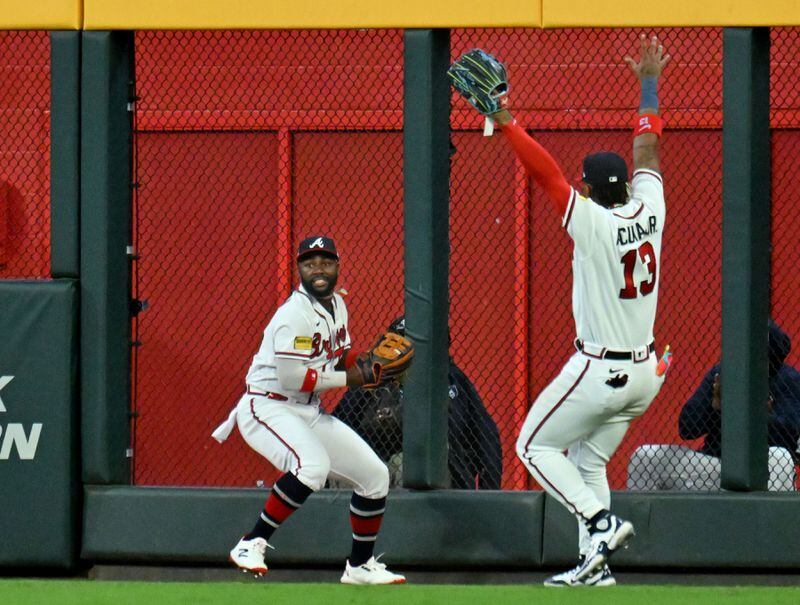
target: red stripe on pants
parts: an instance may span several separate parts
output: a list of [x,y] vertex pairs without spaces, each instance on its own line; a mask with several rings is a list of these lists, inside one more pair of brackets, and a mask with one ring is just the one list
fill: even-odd
[[301,460],[295,451],[283,438],[256,415],[254,407],[254,398],[251,398],[250,405],[251,414],[255,420],[272,434],[290,451],[297,461],[297,467],[294,472],[298,473],[301,467]]
[[548,480],[544,473],[536,466],[531,463],[531,465],[535,471],[540,475],[539,481],[546,483],[545,490],[548,487],[557,494],[558,494],[565,503],[565,508],[572,508],[573,513],[582,517],[585,518],[578,510],[577,506],[572,502]]
[[525,445],[526,452],[535,436],[545,423],[560,406],[566,401],[569,396],[580,383],[590,366],[591,360],[587,360],[586,365],[581,373],[575,382],[559,401],[556,404],[544,417],[531,434]]

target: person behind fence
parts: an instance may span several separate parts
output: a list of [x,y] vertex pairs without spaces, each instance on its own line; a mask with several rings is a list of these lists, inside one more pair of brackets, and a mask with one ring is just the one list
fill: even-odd
[[325,236],[312,236],[301,241],[297,255],[298,287],[277,310],[264,331],[263,338],[246,377],[247,390],[226,420],[212,434],[215,439],[224,443],[236,426],[246,443],[283,473],[276,481],[252,530],[242,537],[230,553],[230,560],[241,569],[259,575],[267,571],[264,555],[274,532],[303,505],[311,494],[323,487],[329,475],[345,480],[353,490],[350,500],[349,515],[353,541],[341,582],[348,584],[396,584],[405,582],[404,576],[393,573],[373,555],[375,541],[380,529],[389,488],[389,474],[385,464],[351,428],[320,410],[320,392],[346,386],[377,385],[405,371],[413,359],[413,344],[397,334],[383,334],[367,352],[357,354],[351,346],[346,305],[342,297],[334,291],[339,274],[339,256],[334,240]]
[[[716,364],[707,373],[680,413],[678,427],[681,439],[691,440],[704,437],[703,445],[697,451],[682,445],[643,445],[635,450],[629,463],[627,488],[633,490],[719,490],[721,481],[721,416],[722,400],[720,394],[721,375],[720,364]],[[797,449],[800,436],[800,372],[784,362],[791,349],[791,338],[774,323],[769,324],[769,395],[766,405],[768,409],[769,476],[768,487],[769,491],[790,491],[795,489],[795,465],[800,459]]]
[[[502,470],[502,454],[498,429],[493,419],[486,409],[474,385],[450,357],[448,376],[449,385],[448,464],[451,489],[500,489]],[[332,414],[349,425],[361,436],[388,466],[392,485],[400,485],[402,476],[402,433],[403,389],[402,384],[391,382],[374,389],[354,388],[348,389]],[[388,331],[405,335],[405,317],[400,317],[391,324]]]

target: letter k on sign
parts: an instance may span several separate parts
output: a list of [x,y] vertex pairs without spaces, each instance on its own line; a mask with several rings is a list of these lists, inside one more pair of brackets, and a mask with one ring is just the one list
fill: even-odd
[[[14,376],[0,376],[0,391],[8,384],[13,380]],[[0,398],[0,412],[5,412],[7,411],[3,403],[2,398]]]

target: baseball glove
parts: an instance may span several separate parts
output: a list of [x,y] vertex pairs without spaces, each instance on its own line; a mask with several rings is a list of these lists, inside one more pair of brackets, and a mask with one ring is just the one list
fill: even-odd
[[393,332],[388,332],[378,337],[374,344],[365,352],[360,354],[356,360],[356,366],[363,379],[363,386],[369,388],[394,380],[398,380],[401,376],[410,366],[413,361],[414,353],[414,345],[407,339]]
[[506,70],[503,64],[491,55],[480,49],[474,49],[469,51],[456,60],[447,72],[452,84],[457,91],[483,115],[489,115],[501,110],[501,100],[509,91]]

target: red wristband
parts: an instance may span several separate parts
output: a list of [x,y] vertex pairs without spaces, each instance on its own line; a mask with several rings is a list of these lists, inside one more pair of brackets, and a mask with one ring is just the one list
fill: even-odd
[[660,116],[653,114],[640,114],[642,115],[637,115],[634,124],[634,137],[644,134],[654,134],[658,137],[661,137],[663,126],[663,121]]

